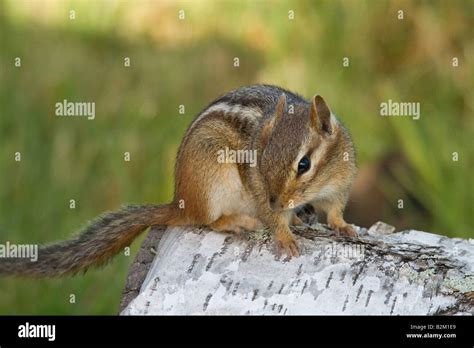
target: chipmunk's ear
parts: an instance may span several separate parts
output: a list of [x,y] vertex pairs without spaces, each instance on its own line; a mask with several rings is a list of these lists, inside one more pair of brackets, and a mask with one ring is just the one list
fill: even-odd
[[278,124],[283,116],[287,108],[286,97],[283,93],[280,97],[275,110],[275,115],[270,120],[265,123],[262,129],[261,136],[261,141],[264,147],[266,146],[276,124]]
[[278,102],[276,106],[275,115],[274,119],[276,124],[279,122],[285,112],[287,108],[286,95],[283,93],[280,97]]
[[331,112],[329,108],[321,96],[317,95],[313,97],[312,102],[310,114],[311,120],[311,124],[314,129],[316,129],[319,134],[332,134],[333,131],[331,123]]

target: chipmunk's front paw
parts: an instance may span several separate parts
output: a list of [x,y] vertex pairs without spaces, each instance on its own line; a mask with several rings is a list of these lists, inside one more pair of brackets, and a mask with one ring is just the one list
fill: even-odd
[[335,231],[337,236],[338,235],[339,235],[351,237],[357,237],[358,235],[354,228],[350,225],[348,224],[344,224],[346,225],[330,227],[332,227]]
[[291,231],[286,229],[276,230],[275,238],[279,253],[285,253],[289,257],[299,257],[299,248]]

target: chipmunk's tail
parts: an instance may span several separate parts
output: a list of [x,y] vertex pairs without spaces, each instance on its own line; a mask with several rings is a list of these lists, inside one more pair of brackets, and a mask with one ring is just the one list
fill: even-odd
[[131,243],[138,235],[152,225],[170,225],[179,224],[179,209],[170,203],[165,205],[134,205],[126,206],[120,210],[103,214],[84,228],[76,238],[50,245],[42,246],[38,248],[37,258],[0,258],[0,275],[14,276],[53,277],[74,274],[81,271],[85,272],[88,268],[101,265],[105,263]]

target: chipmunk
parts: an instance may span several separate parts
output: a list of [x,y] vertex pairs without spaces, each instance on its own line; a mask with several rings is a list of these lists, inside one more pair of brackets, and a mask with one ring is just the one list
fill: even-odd
[[[279,250],[291,257],[299,256],[299,248],[288,225],[302,223],[295,213],[295,208],[310,203],[316,210],[326,212],[328,225],[341,235],[356,236],[356,232],[343,218],[343,212],[356,171],[354,148],[349,133],[331,112],[323,98],[317,95],[308,101],[296,94],[275,86],[265,85],[253,85],[236,89],[218,98],[197,115],[186,131],[177,155],[175,171],[175,194],[171,203],[159,205],[135,205],[127,206],[118,211],[106,213],[85,227],[75,239],[40,247],[37,262],[31,262],[25,259],[0,259],[0,274],[7,275],[46,276],[59,276],[76,273],[104,263],[131,243],[141,232],[154,225],[174,226],[185,225],[206,225],[216,231],[231,231],[239,233],[265,227],[271,230]],[[255,164],[217,161],[218,153],[224,149],[255,151]]]

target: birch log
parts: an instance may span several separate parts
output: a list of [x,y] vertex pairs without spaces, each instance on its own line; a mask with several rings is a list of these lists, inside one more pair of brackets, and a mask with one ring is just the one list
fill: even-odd
[[238,314],[275,315],[326,314],[433,315],[474,315],[474,241],[448,237],[412,230],[393,233],[394,227],[378,222],[368,230],[358,228],[359,237],[354,239],[336,236],[323,225],[317,224],[293,229],[303,253],[297,258],[277,257],[268,233],[260,231],[238,236],[201,229],[170,228],[166,230],[152,230],[131,269],[121,305],[121,315]]

